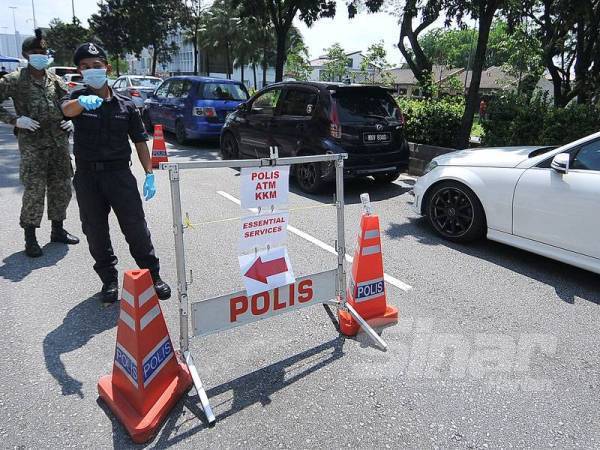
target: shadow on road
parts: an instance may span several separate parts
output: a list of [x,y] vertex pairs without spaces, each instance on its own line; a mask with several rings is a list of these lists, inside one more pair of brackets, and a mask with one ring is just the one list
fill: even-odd
[[67,245],[54,243],[48,243],[43,248],[43,256],[36,258],[31,258],[25,255],[24,250],[14,253],[3,260],[3,264],[0,268],[0,277],[13,282],[20,282],[25,278],[33,271],[40,268],[53,266],[59,261],[65,257],[69,249]]
[[[329,341],[279,362],[267,366],[211,389],[207,393],[218,422],[235,414],[254,404],[259,403],[264,407],[271,403],[271,395],[310,375],[343,356],[344,336],[339,336]],[[180,400],[171,412],[154,442],[147,443],[155,448],[168,448],[192,436],[208,427],[194,388]],[[132,447],[134,445],[128,438],[124,428],[103,402],[99,401],[100,405],[112,422],[113,426],[113,440],[114,448]],[[177,431],[188,423],[197,423],[193,427],[181,433]],[[142,448],[145,446],[137,446],[133,448]],[[186,418],[181,422],[181,416]]]
[[574,304],[576,297],[600,305],[600,295],[598,275],[560,262],[503,244],[487,240],[482,240],[467,244],[459,244],[444,240],[433,232],[428,223],[426,218],[409,218],[408,222],[400,224],[392,224],[385,230],[385,234],[392,239],[401,239],[407,236],[416,238],[420,244],[432,246],[437,245],[443,245],[465,254],[482,259],[491,263],[508,269],[553,287],[560,299],[569,304]]
[[64,364],[61,360],[61,355],[71,352],[84,346],[95,336],[115,326],[117,322],[119,311],[119,303],[108,306],[101,304],[97,294],[76,305],[68,312],[61,325],[46,335],[43,344],[43,351],[47,370],[56,380],[62,388],[62,395],[66,396],[75,394],[83,399],[82,383],[69,375]]

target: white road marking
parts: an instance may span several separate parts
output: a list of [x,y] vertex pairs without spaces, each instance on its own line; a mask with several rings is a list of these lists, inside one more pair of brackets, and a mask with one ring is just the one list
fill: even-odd
[[[292,233],[310,242],[328,252],[337,255],[335,248],[325,243],[309,234],[290,225],[288,225],[288,230]],[[392,276],[384,272],[384,277],[385,281],[406,292],[412,289],[413,287]],[[240,200],[228,193],[223,191],[217,191],[218,194],[236,204],[241,205]],[[353,263],[353,257],[347,254],[344,256],[349,263]],[[257,212],[257,209],[252,209],[251,212]]]

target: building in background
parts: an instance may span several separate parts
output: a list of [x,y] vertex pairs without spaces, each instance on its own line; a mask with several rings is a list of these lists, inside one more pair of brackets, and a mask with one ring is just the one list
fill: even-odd
[[[32,35],[24,35],[17,32],[16,34],[0,34],[0,55],[22,59],[23,61],[20,65],[24,65],[24,61],[21,53],[21,47],[24,40]],[[2,62],[0,65],[6,67],[8,71],[15,70],[19,65],[18,63],[6,62]]]
[[[346,53],[348,60],[348,76],[352,81],[359,82],[364,78],[364,74],[361,69],[361,65],[365,57],[360,51],[354,51],[356,52]],[[310,79],[312,81],[325,81],[325,65],[328,61],[327,55],[321,55],[316,59],[309,61],[312,68]],[[368,75],[373,75],[374,68],[369,68],[367,71]]]
[[[180,32],[172,36],[172,41],[176,43],[178,47],[177,52],[171,55],[171,61],[166,63],[157,62],[156,72],[158,76],[165,77],[177,75],[193,75],[194,65],[193,44],[182,38],[182,33]],[[198,63],[198,75],[222,78],[227,78],[226,60],[224,52],[218,50],[207,52],[199,48]],[[139,58],[132,54],[125,55],[128,65],[128,73],[139,75],[150,75],[152,65],[152,49],[144,47]],[[258,89],[263,87],[263,77],[262,68],[256,66],[256,84],[254,80],[254,74],[252,66],[247,65],[244,69],[244,82],[247,87]],[[273,67],[268,67],[266,73],[267,84],[273,83],[275,78],[275,71]],[[241,68],[233,68],[232,79],[241,81]]]

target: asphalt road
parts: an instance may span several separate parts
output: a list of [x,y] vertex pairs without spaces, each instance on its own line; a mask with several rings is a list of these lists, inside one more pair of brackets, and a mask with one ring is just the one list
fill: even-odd
[[[360,193],[368,191],[381,221],[385,272],[405,284],[387,285],[390,303],[400,308],[401,322],[381,332],[391,349],[385,353],[373,347],[363,335],[351,340],[340,336],[320,305],[204,338],[193,338],[190,345],[219,422],[213,429],[206,426],[194,391],[179,402],[149,447],[204,448],[213,447],[276,448],[403,447],[419,448],[600,447],[599,396],[599,276],[486,240],[466,247],[441,241],[409,208],[410,178],[382,187],[365,180],[347,183],[346,214],[348,247],[351,251],[359,225]],[[21,190],[18,178],[19,153],[9,127],[0,126],[0,203],[2,207],[0,261],[0,334],[4,343],[0,382],[0,448],[135,448],[118,421],[97,398],[97,378],[111,371],[119,305],[103,307],[94,296],[100,287],[85,243],[69,248],[49,242],[49,224],[45,219],[38,236],[46,254],[38,260],[24,256],[22,231],[18,226]],[[229,168],[182,173],[183,209],[196,225],[185,234],[188,267],[195,273],[189,296],[192,302],[241,289],[236,241],[240,207],[217,191],[239,198],[239,173]],[[163,269],[163,278],[175,286],[174,250],[167,174],[157,173],[158,194],[144,206]],[[306,196],[293,187],[291,225],[328,245],[335,245],[335,214],[329,195]],[[297,276],[335,267],[335,255],[296,234],[289,234],[289,252]],[[169,146],[173,160],[217,159],[217,146],[201,144],[176,150]],[[112,237],[121,272],[135,266],[116,222],[112,216]],[[178,341],[177,305],[175,299],[161,303],[174,341]],[[82,237],[76,200],[71,201],[65,228]],[[141,187],[140,164],[133,163]]]

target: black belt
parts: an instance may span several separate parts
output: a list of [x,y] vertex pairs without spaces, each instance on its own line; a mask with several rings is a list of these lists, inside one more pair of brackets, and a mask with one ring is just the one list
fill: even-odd
[[100,161],[95,162],[79,160],[76,160],[76,168],[79,170],[84,170],[97,172],[106,171],[125,169],[129,168],[131,165],[131,160],[122,160]]

